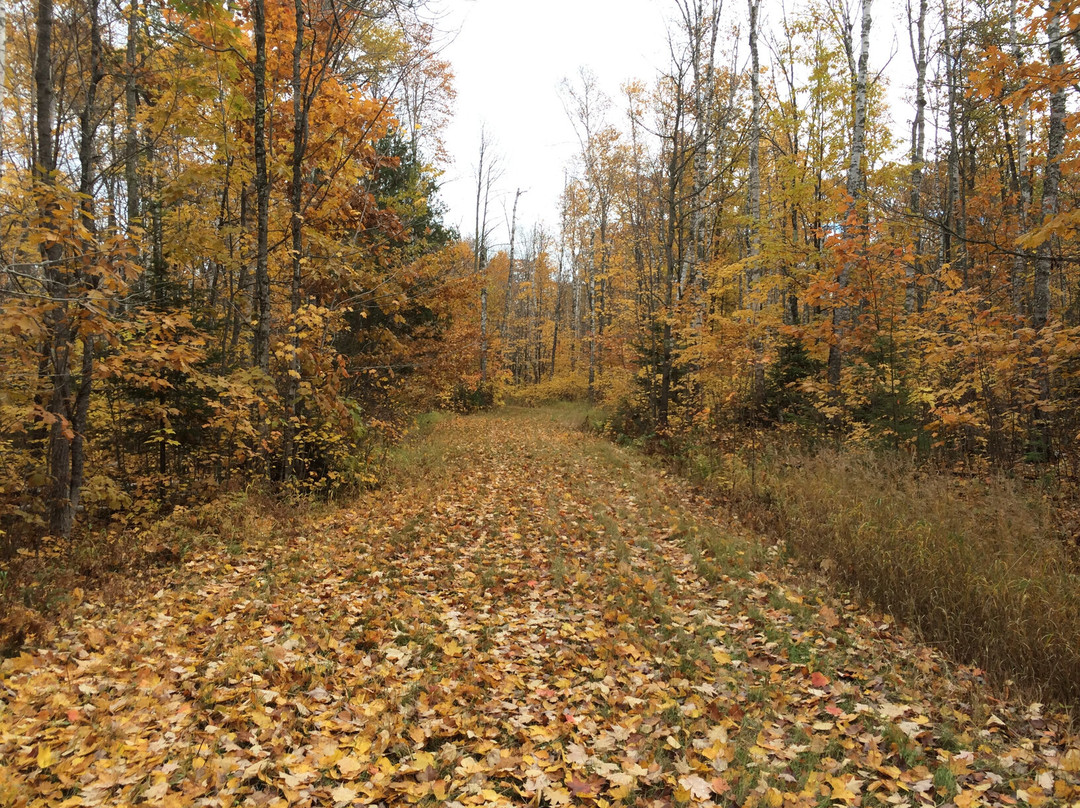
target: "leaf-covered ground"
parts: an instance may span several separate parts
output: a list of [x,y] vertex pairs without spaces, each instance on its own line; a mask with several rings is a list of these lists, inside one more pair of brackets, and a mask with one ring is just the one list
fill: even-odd
[[973,670],[949,666],[883,617],[822,596],[725,520],[715,504],[633,455],[580,433],[543,411],[450,419],[409,452],[394,482],[306,525],[299,536],[257,530],[244,543],[191,555],[158,592],[122,609],[81,606],[70,628],[0,667],[0,805],[675,805],[823,806],[834,805],[1080,805],[1080,748],[1049,709],[991,700]]

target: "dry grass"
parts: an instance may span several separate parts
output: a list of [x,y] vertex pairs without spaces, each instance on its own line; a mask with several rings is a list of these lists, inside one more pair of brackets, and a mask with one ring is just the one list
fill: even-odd
[[1003,478],[979,480],[920,470],[903,460],[856,453],[827,452],[819,455],[770,461],[763,469],[764,486],[751,507],[767,503],[772,529],[803,562],[812,563],[921,630],[926,639],[983,668],[1001,685],[1014,682],[1045,698],[1080,706],[1080,562],[1053,533],[1048,507],[1022,484]]

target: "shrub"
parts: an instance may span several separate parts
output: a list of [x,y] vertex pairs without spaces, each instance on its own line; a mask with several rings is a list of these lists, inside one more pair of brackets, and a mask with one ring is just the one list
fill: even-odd
[[474,385],[461,381],[456,384],[450,393],[445,404],[446,409],[461,413],[469,413],[491,409],[497,402],[495,386],[492,382],[478,382]]
[[536,406],[548,403],[585,401],[588,397],[588,387],[586,378],[579,375],[561,376],[536,384],[510,388],[507,392],[506,397],[507,403],[520,406]]
[[1003,477],[965,478],[942,472],[921,470],[900,456],[831,451],[818,454],[770,460],[762,473],[766,486],[750,506],[756,509],[768,501],[773,530],[804,561],[821,567],[871,600],[917,627],[929,641],[943,645],[958,657],[978,664],[1000,681],[1012,679],[1065,702],[1080,704],[1080,562],[1054,534],[1048,508],[1016,482]]

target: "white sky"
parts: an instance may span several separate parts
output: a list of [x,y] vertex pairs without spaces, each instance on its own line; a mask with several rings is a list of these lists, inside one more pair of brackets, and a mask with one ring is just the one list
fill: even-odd
[[[632,78],[651,83],[668,61],[666,20],[675,12],[673,0],[443,0],[441,29],[457,33],[441,53],[453,65],[457,95],[456,114],[446,133],[447,148],[454,161],[444,176],[441,196],[447,207],[446,221],[466,237],[472,235],[475,200],[475,169],[482,125],[487,129],[504,172],[488,214],[495,243],[507,242],[509,227],[502,220],[509,217],[515,188],[526,189],[518,208],[519,232],[539,220],[555,226],[564,171],[579,146],[560,97],[559,86],[564,78],[575,80],[581,67],[589,67],[612,100],[611,121],[622,125],[621,85]],[[875,0],[873,19],[875,32],[870,71],[881,70],[894,52],[888,71],[893,77],[893,116],[902,128],[911,115],[904,100],[911,94],[900,84],[909,81],[911,59],[903,26],[903,0]],[[745,30],[746,0],[725,0],[731,23]],[[779,18],[780,0],[767,0],[763,5],[763,29]],[[798,0],[786,0],[789,10],[797,8]],[[740,43],[740,55],[748,52],[745,43]],[[767,53],[763,42],[762,61],[766,63]]]

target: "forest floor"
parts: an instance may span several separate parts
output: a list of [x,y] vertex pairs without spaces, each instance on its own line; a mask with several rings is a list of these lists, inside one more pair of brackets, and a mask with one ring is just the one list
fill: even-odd
[[727,518],[717,504],[649,461],[577,430],[562,411],[550,409],[447,418],[402,450],[391,482],[346,504],[314,512],[284,531],[270,513],[252,515],[245,537],[208,544],[164,575],[159,589],[117,606],[82,605],[49,639],[0,664],[0,805],[643,805],[829,806],[834,805],[1080,805],[1080,746],[1062,718],[1043,706],[991,697],[977,670],[949,664],[888,619],[833,596]]

